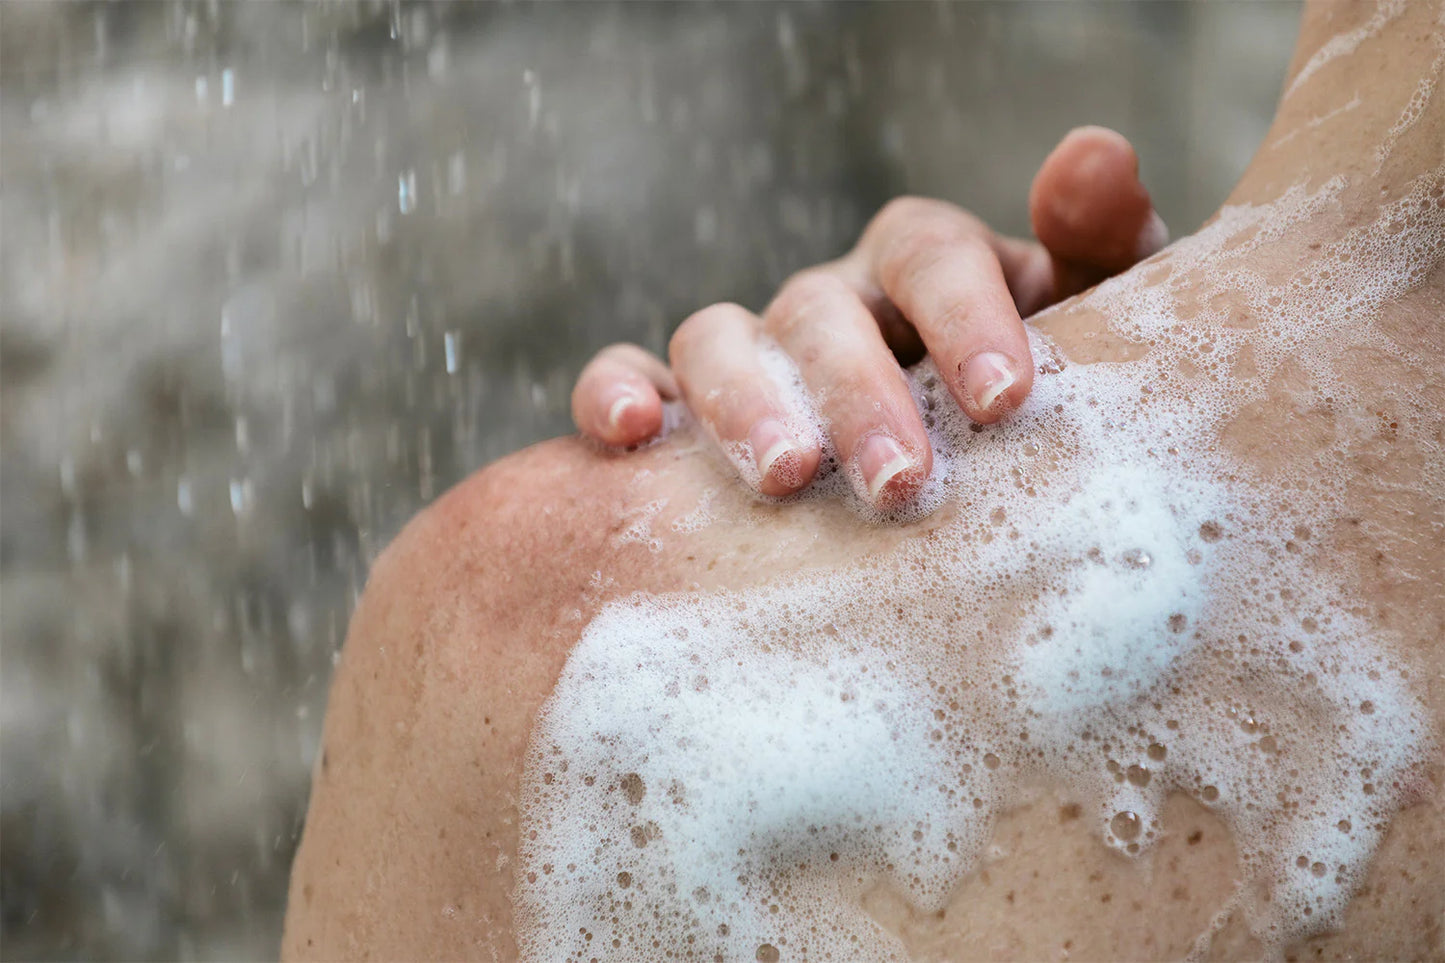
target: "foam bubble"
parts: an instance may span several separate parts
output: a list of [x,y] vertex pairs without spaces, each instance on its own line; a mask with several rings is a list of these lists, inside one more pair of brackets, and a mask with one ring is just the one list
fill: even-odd
[[1400,138],[1423,117],[1433,95],[1439,78],[1445,71],[1445,9],[1442,9],[1436,21],[1436,30],[1431,37],[1438,53],[1424,76],[1419,79],[1416,87],[1396,121],[1388,131],[1376,152],[1377,163],[1383,164],[1391,155]]
[[[1273,205],[1232,208],[1148,268],[1104,284],[1088,302],[1149,351],[1132,363],[1063,366],[1037,341],[1043,371],[1028,402],[1006,424],[974,432],[926,363],[911,374],[937,450],[935,479],[919,510],[966,493],[970,508],[929,538],[909,541],[886,561],[744,592],[629,599],[611,604],[585,629],[534,729],[523,786],[522,876],[516,896],[521,944],[528,959],[899,959],[904,948],[860,909],[859,893],[885,880],[923,909],[939,907],[976,863],[1000,810],[1041,779],[1064,783],[1083,803],[1101,841],[1131,855],[1149,849],[1168,793],[1187,792],[1229,824],[1246,878],[1233,906],[1269,950],[1337,922],[1389,821],[1434,743],[1426,714],[1388,640],[1354,611],[1352,573],[1322,574],[1310,547],[1344,515],[1350,432],[1341,430],[1304,477],[1274,475],[1229,453],[1220,430],[1264,398],[1265,385],[1295,369],[1308,374],[1298,391],[1341,407],[1366,403],[1339,374],[1341,352],[1364,348],[1410,356],[1377,322],[1383,307],[1420,283],[1445,257],[1445,168],[1420,179],[1371,224],[1287,268],[1261,269],[1251,255],[1315,217],[1332,217],[1343,182],[1290,191]],[[1429,491],[1441,491],[1445,462],[1423,433],[1413,436]],[[1393,400],[1406,424],[1431,424],[1427,398],[1405,385]],[[838,473],[811,497],[854,497]],[[1229,309],[1198,292],[1234,290]]]
[[1363,43],[1378,34],[1381,30],[1402,13],[1405,7],[1405,0],[1380,0],[1369,20],[1354,30],[1343,32],[1332,37],[1321,46],[1304,65],[1286,90],[1283,98],[1287,99],[1306,84],[1317,71],[1336,59],[1351,54]]

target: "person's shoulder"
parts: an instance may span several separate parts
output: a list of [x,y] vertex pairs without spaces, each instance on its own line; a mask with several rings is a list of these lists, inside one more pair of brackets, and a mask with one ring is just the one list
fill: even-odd
[[[634,462],[575,439],[559,439],[531,447],[477,471],[416,516],[376,560],[352,620],[333,684],[302,845],[295,861],[283,949],[286,958],[386,956],[466,956],[509,928],[506,866],[515,844],[506,837],[516,768],[525,754],[531,719],[546,696],[597,595],[595,573],[604,564],[614,517],[625,512]],[[462,906],[471,912],[453,917],[436,916],[443,906]]]
[[564,566],[595,561],[606,545],[606,520],[623,509],[627,500],[628,455],[604,451],[576,437],[543,441],[474,472],[417,515],[377,560],[369,587],[424,572],[429,576],[464,576],[463,597],[480,587],[503,589],[521,582],[521,600],[504,590],[490,593],[493,604],[532,600],[543,586],[535,579]]
[[606,553],[608,522],[628,499],[621,456],[610,454],[573,437],[539,443],[474,472],[416,515],[374,561],[352,619],[342,659],[346,663],[385,657],[384,645],[406,639],[412,656],[491,659],[517,641],[538,642],[561,605],[575,601]]
[[609,452],[574,438],[543,443],[496,462],[459,483],[411,521],[376,561],[354,615],[332,687],[304,837],[294,865],[282,955],[295,958],[510,957],[511,869],[516,855],[517,797],[533,721],[591,617],[611,601],[634,594],[737,588],[790,577],[806,567],[840,565],[901,537],[859,522],[834,498],[782,505],[753,499],[696,432],[683,430],[639,452]]

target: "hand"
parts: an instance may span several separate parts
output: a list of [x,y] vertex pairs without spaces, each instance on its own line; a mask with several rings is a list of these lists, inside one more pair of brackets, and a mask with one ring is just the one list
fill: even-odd
[[650,439],[662,429],[662,400],[681,397],[726,449],[745,480],[764,495],[787,495],[809,484],[821,461],[822,441],[806,407],[769,370],[768,354],[779,349],[793,360],[809,395],[816,401],[840,459],[863,498],[884,509],[911,498],[931,471],[932,449],[901,369],[930,353],[955,400],[974,421],[991,424],[1025,399],[1033,383],[1033,366],[1022,317],[1121,271],[1165,245],[1167,233],[1138,177],[1137,156],[1125,137],[1095,126],[1071,131],[1047,158],[1033,181],[1029,202],[1037,244],[995,234],[976,217],[946,202],[916,198],[895,199],[873,218],[855,248],[840,259],[794,274],[760,317],[735,304],[715,304],[692,315],[674,333],[669,348],[671,367],[637,346],[620,344],[603,349],[582,372],[572,397],[573,418],[584,433],[608,445],[631,445]]

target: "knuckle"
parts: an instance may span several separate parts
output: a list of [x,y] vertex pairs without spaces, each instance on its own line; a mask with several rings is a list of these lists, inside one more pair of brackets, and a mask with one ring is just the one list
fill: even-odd
[[[935,322],[935,327],[941,332],[957,337],[975,328],[977,315],[976,306],[966,301],[952,300],[942,307]],[[950,345],[950,354],[959,348],[954,345]]]
[[931,198],[904,196],[888,201],[870,223],[869,230],[875,233],[893,236],[921,231],[934,231],[950,237],[987,232],[987,226],[971,213],[949,202]]
[[588,364],[586,371],[599,370],[605,370],[614,371],[619,368],[632,371],[639,367],[637,350],[629,345],[619,343],[607,346],[597,353]]
[[808,324],[819,315],[838,305],[851,294],[844,282],[824,270],[809,269],[794,275],[785,283],[765,313],[765,321],[770,332],[783,341]]
[[688,316],[674,332],[669,342],[669,356],[675,360],[698,348],[730,327],[735,327],[746,321],[747,313],[740,305],[724,302],[707,306]]
[[634,362],[641,356],[646,355],[646,350],[637,345],[629,342],[615,342],[605,347],[595,356],[594,360],[614,360],[630,364]]
[[871,402],[882,399],[887,391],[866,364],[856,363],[837,369],[830,374],[830,394],[835,400],[837,405],[849,408],[861,407],[871,412]]
[[916,220],[923,219],[935,212],[940,202],[928,198],[906,195],[894,198],[885,203],[870,223],[870,229],[885,230],[904,226]]
[[938,224],[930,224],[911,231],[900,237],[888,254],[881,272],[885,275],[885,285],[904,289],[916,288],[925,283],[943,261],[956,265],[974,261],[983,256],[992,256],[987,247],[977,236]]
[[900,290],[915,287],[939,261],[943,254],[949,239],[933,225],[919,227],[897,236],[883,253],[879,267],[880,279],[886,288]]

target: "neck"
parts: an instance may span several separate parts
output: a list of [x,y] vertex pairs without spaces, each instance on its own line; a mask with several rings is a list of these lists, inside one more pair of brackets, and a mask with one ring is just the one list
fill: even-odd
[[1317,0],[1308,4],[1279,108],[1267,138],[1228,201],[1233,204],[1269,202],[1292,186],[1315,187],[1338,176],[1345,181],[1344,196],[1351,219],[1370,217],[1380,204],[1398,198],[1419,176],[1442,169],[1441,145],[1445,139],[1445,61],[1445,3],[1438,0],[1379,0],[1375,3]]

